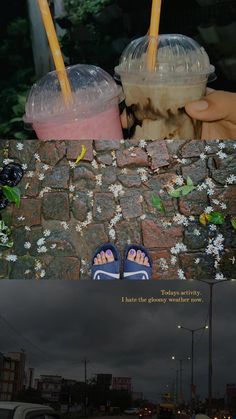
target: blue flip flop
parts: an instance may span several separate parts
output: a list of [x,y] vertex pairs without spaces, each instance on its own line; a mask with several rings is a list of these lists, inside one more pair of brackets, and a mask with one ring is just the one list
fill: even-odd
[[[119,252],[117,248],[114,244],[110,243],[105,243],[98,247],[94,253],[92,260],[92,279],[95,280],[109,280],[120,279],[120,272],[121,260]],[[115,260],[113,262],[109,262],[105,264],[94,265],[94,260],[97,254],[102,252],[103,251],[105,252],[110,249],[112,252]]]
[[[124,279],[133,280],[148,280],[152,279],[152,261],[151,257],[149,253],[145,247],[141,245],[137,245],[133,244],[126,247],[125,252],[124,259],[125,257],[124,268],[124,274],[123,272]],[[141,265],[136,262],[131,261],[127,259],[128,254],[131,249],[133,249],[137,252],[139,250],[141,250],[145,254],[148,259],[150,266],[147,266]]]

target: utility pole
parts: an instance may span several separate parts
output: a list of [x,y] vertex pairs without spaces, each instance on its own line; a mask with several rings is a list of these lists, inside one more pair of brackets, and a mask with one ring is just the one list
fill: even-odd
[[85,418],[87,415],[87,363],[90,362],[86,359],[88,358],[84,358],[83,362],[84,364],[84,382],[85,386],[84,399],[84,404]]

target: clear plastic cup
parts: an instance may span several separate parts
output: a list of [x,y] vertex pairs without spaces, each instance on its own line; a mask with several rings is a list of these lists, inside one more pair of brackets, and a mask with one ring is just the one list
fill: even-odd
[[177,34],[159,35],[158,42],[157,56],[155,67],[151,72],[148,67],[148,50],[151,43],[157,41],[153,38],[146,36],[132,41],[126,48],[122,54],[119,65],[115,69],[115,78],[121,81],[124,90],[129,129],[129,137],[136,139],[201,139],[201,123],[190,118],[185,111],[185,106],[188,102],[199,99],[204,96],[208,80],[214,77],[214,68],[210,63],[207,53],[197,42],[188,37]]
[[61,140],[65,139],[72,140],[99,139],[107,140],[123,138],[119,112],[119,103],[122,90],[116,84],[110,75],[100,68],[92,65],[79,64],[69,67],[66,69],[72,92],[72,99],[68,105],[66,105],[62,94],[57,71],[53,71],[49,73],[32,86],[27,99],[25,111],[24,122],[35,130],[37,137],[42,140],[54,139]]

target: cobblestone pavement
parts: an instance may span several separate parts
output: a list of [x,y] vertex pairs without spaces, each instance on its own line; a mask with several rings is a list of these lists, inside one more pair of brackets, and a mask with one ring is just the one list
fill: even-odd
[[[41,142],[36,140],[28,141],[2,140],[0,148],[0,167],[11,159],[24,165],[25,175],[19,186],[22,194],[20,208],[12,204],[0,214],[7,225],[11,226],[14,245],[9,249],[1,245],[0,278],[21,279],[90,279],[89,273],[92,255],[99,244],[108,241],[116,242],[122,254],[127,243],[142,243],[149,249],[153,259],[154,279],[213,279],[232,278],[236,276],[236,231],[233,226],[233,219],[236,215],[236,141],[181,141],[177,140],[161,141],[84,141],[87,151],[85,157],[76,166],[75,161],[81,151],[81,142],[71,141],[61,141]],[[226,217],[222,225],[209,224],[200,224],[199,217],[204,212],[209,214],[213,211],[219,211]],[[176,198],[170,196],[171,191],[186,184],[188,175],[195,186],[194,190],[186,195]],[[164,205],[164,210],[153,207],[152,199],[153,195]]]

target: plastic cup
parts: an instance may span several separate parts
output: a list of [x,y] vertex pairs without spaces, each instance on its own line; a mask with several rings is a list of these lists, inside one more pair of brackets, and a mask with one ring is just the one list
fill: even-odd
[[55,139],[60,140],[72,140],[101,139],[106,140],[123,138],[119,112],[119,102],[122,89],[117,86],[112,77],[99,67],[91,65],[77,64],[66,69],[72,92],[72,99],[70,103],[66,105],[62,94],[57,71],[53,71],[49,73],[32,86],[27,99],[24,120],[27,125],[32,127],[35,131],[38,139],[43,140]]
[[135,139],[201,139],[201,122],[191,119],[185,111],[185,106],[188,102],[202,98],[205,94],[207,82],[214,74],[214,68],[210,63],[207,53],[199,44],[190,38],[179,34],[169,34],[167,35],[159,35],[156,63],[154,70],[149,71],[147,60],[148,49],[151,42],[157,42],[154,38],[147,36],[134,40],[127,46],[122,55],[119,64],[115,69],[115,78],[121,81],[123,87],[129,125],[129,137]]

